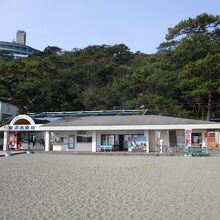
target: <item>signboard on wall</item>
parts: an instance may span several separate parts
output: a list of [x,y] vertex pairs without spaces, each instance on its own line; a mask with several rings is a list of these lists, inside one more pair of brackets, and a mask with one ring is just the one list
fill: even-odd
[[75,135],[69,135],[68,140],[68,149],[75,149]]
[[141,136],[137,137],[128,137],[128,150],[129,152],[137,150],[135,151],[146,151],[147,140],[145,136]]
[[9,128],[10,131],[27,131],[34,130],[37,128],[33,125],[10,125]]
[[191,147],[192,141],[191,143],[192,129],[186,129],[185,132],[185,141],[187,149],[189,147]]

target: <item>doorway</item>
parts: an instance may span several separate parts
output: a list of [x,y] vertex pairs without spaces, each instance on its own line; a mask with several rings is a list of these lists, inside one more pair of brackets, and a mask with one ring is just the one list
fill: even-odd
[[124,149],[124,135],[119,135],[119,151],[123,151]]

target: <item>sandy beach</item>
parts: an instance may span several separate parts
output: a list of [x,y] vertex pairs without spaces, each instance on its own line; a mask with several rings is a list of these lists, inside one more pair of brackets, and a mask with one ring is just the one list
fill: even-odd
[[0,157],[0,219],[28,219],[119,219],[219,219],[220,207],[220,157],[194,157],[188,158],[180,156],[173,157],[139,156],[109,156],[46,154],[35,153],[31,155],[26,154],[13,156],[9,158]]

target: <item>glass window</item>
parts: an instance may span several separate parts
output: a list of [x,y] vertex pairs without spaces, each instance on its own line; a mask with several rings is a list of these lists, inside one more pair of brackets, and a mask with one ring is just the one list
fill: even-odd
[[77,134],[78,134],[77,137],[77,142],[80,143],[91,143],[92,141],[92,136],[88,134],[90,133],[87,131],[78,131]]
[[91,143],[92,141],[92,137],[91,136],[85,137],[87,136],[77,136],[77,142],[80,143]]
[[79,135],[88,136],[88,131],[78,131],[77,134]]
[[[108,135],[101,135],[101,145],[119,145],[119,139],[119,135],[115,135],[111,134],[106,134]],[[121,136],[123,136],[124,144],[123,144],[126,149],[127,146],[128,138],[131,137],[139,137],[144,135],[140,134],[132,134],[130,135],[120,135]]]
[[201,144],[202,142],[202,134],[200,133],[192,133],[192,144]]
[[54,136],[54,143],[59,143],[60,144],[64,143],[64,137],[58,136]]
[[118,141],[118,135],[101,135],[101,145],[113,145],[117,143]]

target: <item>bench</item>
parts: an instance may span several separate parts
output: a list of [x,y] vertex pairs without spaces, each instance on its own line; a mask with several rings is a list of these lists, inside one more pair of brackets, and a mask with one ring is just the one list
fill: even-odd
[[193,147],[188,147],[190,148],[186,148],[184,149],[185,155],[186,156],[204,156],[208,155],[207,148]]
[[98,151],[96,152],[105,151],[112,151],[113,149],[113,145],[97,145],[96,150]]

